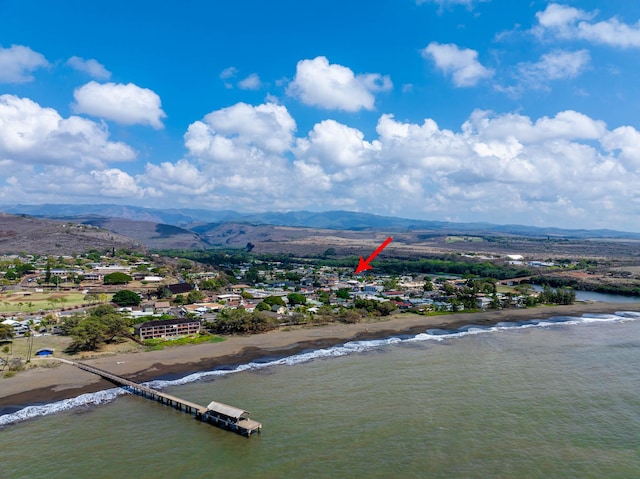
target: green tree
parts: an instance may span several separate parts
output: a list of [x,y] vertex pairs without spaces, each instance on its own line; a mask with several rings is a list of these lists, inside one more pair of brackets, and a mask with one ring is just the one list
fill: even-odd
[[112,302],[122,307],[127,306],[136,306],[140,304],[142,300],[138,294],[133,291],[124,289],[126,290],[121,290],[115,293],[112,298]]
[[443,282],[442,288],[445,294],[447,295],[451,295],[455,294],[456,290],[456,287],[450,283],[449,282],[445,282],[444,284]]
[[281,306],[285,306],[285,303],[281,296],[269,296],[267,297],[262,301],[272,306],[274,305]]
[[466,286],[459,289],[456,294],[456,298],[459,304],[463,305],[465,309],[473,309],[477,308],[477,299],[476,288],[471,288]]
[[83,318],[79,314],[75,313],[70,316],[65,318],[60,326],[61,331],[65,335],[71,335],[75,328],[79,325]]
[[119,337],[126,337],[130,336],[130,329],[129,319],[115,310],[113,306],[104,304],[88,310],[88,316],[84,318],[78,315],[74,315],[70,318],[66,318],[63,328],[73,337],[73,341],[69,348],[69,351],[94,350],[104,343],[112,342]]
[[396,305],[389,301],[385,302],[378,302],[376,309],[382,316],[386,316],[390,314],[397,309]]
[[105,285],[110,284],[110,285],[125,284],[129,283],[132,279],[132,277],[124,273],[120,272],[115,272],[105,275],[103,281]]
[[119,314],[111,304],[102,304],[88,310],[88,315],[96,317],[103,317],[112,314]]
[[318,294],[318,300],[324,304],[326,305],[330,304],[330,297],[328,293],[324,291],[320,291]]
[[16,280],[18,278],[18,274],[15,271],[11,270],[7,270],[4,276],[5,279],[12,281]]
[[5,340],[13,338],[14,334],[14,331],[12,326],[7,324],[1,324],[0,322],[0,340]]
[[171,298],[172,294],[170,290],[167,286],[159,286],[156,290],[156,295],[158,299],[160,299]]
[[291,293],[286,296],[291,306],[306,304],[307,299],[304,295],[297,293]]
[[124,337],[130,335],[129,323],[123,315],[114,313],[101,317],[100,320],[104,328],[104,334],[103,332],[105,342],[112,342],[117,337]]
[[174,304],[177,305],[181,305],[185,304],[185,300],[186,301],[183,294],[177,294],[173,300]]
[[209,279],[201,281],[199,285],[201,289],[205,290],[214,291],[218,290],[224,286],[227,282],[222,278],[216,278],[214,279]]
[[192,261],[185,259],[179,259],[177,263],[177,268],[180,270],[185,271],[189,271],[193,268],[194,264]]
[[362,314],[358,310],[352,309],[343,309],[338,313],[337,319],[341,322],[348,323],[359,323],[362,319]]
[[45,272],[45,283],[50,283],[51,281],[52,274],[51,273],[51,260],[49,257],[47,260]]
[[347,300],[350,298],[350,289],[348,288],[340,288],[342,289],[338,289],[336,293],[336,297]]
[[493,309],[500,309],[502,305],[497,295],[497,293],[493,293],[491,296],[490,308]]
[[101,344],[105,342],[107,329],[108,329],[98,317],[88,317],[80,322],[72,331],[71,334],[74,338],[74,342],[70,345],[70,349],[75,350],[95,350]]
[[259,270],[255,267],[252,266],[252,267],[247,270],[244,276],[244,281],[254,284],[260,280]]
[[271,305],[267,304],[267,303],[263,301],[259,303],[256,306],[255,310],[258,311],[270,311],[271,309]]
[[198,290],[191,290],[188,294],[186,299],[188,304],[196,303],[203,300],[205,296],[203,292]]
[[398,278],[394,277],[390,279],[385,281],[384,281],[383,285],[385,290],[390,291],[390,290],[394,290],[397,288],[398,284]]

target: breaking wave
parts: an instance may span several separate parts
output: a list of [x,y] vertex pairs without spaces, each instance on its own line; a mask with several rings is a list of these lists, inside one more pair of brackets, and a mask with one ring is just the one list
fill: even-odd
[[[193,373],[175,380],[156,380],[144,383],[148,386],[157,389],[186,384],[201,380],[224,376],[248,370],[258,370],[276,366],[291,366],[319,359],[334,358],[379,349],[392,344],[411,343],[429,341],[443,341],[473,335],[528,328],[543,328],[560,324],[573,325],[603,322],[618,322],[640,320],[640,312],[622,311],[614,314],[585,314],[581,317],[559,316],[543,319],[535,319],[523,321],[501,322],[491,326],[481,326],[471,325],[452,330],[434,329],[410,337],[398,336],[375,340],[353,341],[337,346],[309,351],[282,358],[261,362],[252,362],[229,369],[220,369]],[[74,398],[41,405],[32,405],[11,413],[0,416],[0,428],[30,419],[54,414],[79,408],[109,403],[118,397],[129,392],[121,388],[113,388],[93,393],[83,394]]]

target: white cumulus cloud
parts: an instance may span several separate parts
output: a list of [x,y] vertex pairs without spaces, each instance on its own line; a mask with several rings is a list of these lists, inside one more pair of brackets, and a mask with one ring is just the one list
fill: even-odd
[[133,160],[136,155],[133,149],[124,143],[110,141],[107,126],[76,116],[64,118],[53,108],[44,108],[32,100],[11,95],[1,95],[0,100],[0,158],[7,158],[44,164],[48,163],[65,164],[101,164],[105,162]]
[[518,96],[528,90],[549,90],[551,82],[576,78],[589,68],[591,58],[589,52],[585,49],[576,51],[556,50],[542,55],[537,62],[522,62],[516,65],[513,75],[516,83],[510,86],[495,86],[496,90],[505,92],[513,96]]
[[145,188],[139,186],[136,179],[122,170],[110,167],[110,163],[135,160],[137,154],[130,146],[122,142],[112,141],[107,126],[78,116],[62,117],[55,109],[43,107],[30,99],[5,94],[0,96],[0,178],[0,202],[67,202],[75,198],[81,201],[101,201],[105,197],[133,198],[154,197],[158,194],[153,187]]
[[480,81],[491,77],[495,74],[493,70],[485,67],[478,61],[478,52],[474,50],[461,48],[454,44],[440,44],[436,42],[432,42],[427,47],[422,50],[422,56],[426,59],[432,59],[438,69],[452,76],[454,85],[458,87],[471,87],[476,85]]
[[233,208],[253,211],[311,209],[346,209],[412,217],[431,217],[461,221],[519,222],[578,227],[588,223],[592,227],[617,225],[620,230],[640,213],[640,195],[635,186],[640,180],[640,132],[631,126],[623,126],[610,130],[604,122],[574,110],[563,110],[554,115],[534,118],[521,114],[475,110],[458,130],[442,128],[430,117],[418,123],[397,120],[390,114],[381,115],[373,139],[356,128],[330,119],[318,122],[307,132],[295,138],[295,123],[284,106],[271,104],[257,105],[237,104],[211,113],[190,126],[184,138],[189,157],[175,162],[148,166],[135,182],[145,185],[144,195],[162,194],[184,204],[195,201],[213,208]]
[[349,127],[333,120],[324,120],[314,126],[313,130],[309,132],[308,139],[301,139],[298,144],[297,153],[298,157],[308,162],[321,164],[325,169],[342,172],[346,169],[362,165],[370,161],[370,153],[380,149],[379,141],[371,143],[364,140],[364,134],[357,129]]
[[305,104],[327,109],[333,109],[354,112],[362,110],[373,110],[375,102],[375,93],[392,89],[392,83],[389,77],[374,73],[356,75],[352,70],[347,67],[336,64],[330,64],[327,58],[323,56],[319,56],[313,59],[308,59],[298,62],[295,77],[287,88],[287,94],[300,100]]
[[49,66],[49,64],[43,55],[34,51],[28,47],[20,45],[13,45],[7,49],[0,46],[0,82],[7,83],[21,83],[28,82],[33,80],[33,71],[37,69]]
[[199,170],[197,166],[182,158],[177,163],[163,162],[158,165],[152,163],[148,163],[145,168],[145,180],[157,186],[160,190],[172,193],[177,193],[187,195],[201,195],[206,193],[213,188],[213,183]]
[[532,29],[533,33],[539,36],[551,35],[562,39],[573,40],[578,39],[614,47],[629,48],[640,48],[640,19],[634,24],[625,23],[614,17],[606,20],[595,22],[594,20],[598,12],[589,12],[562,4],[552,3],[547,6],[545,10],[536,13],[537,25]]
[[260,78],[257,74],[253,73],[247,77],[242,80],[238,82],[238,88],[245,90],[255,90],[259,89],[262,85]]
[[245,103],[239,103],[230,107],[212,112],[205,116],[204,121],[199,121],[190,125],[185,136],[185,144],[192,154],[227,161],[240,159],[242,155],[253,148],[270,153],[283,153],[291,147],[296,124],[284,106],[268,103],[254,107]]
[[94,59],[84,60],[82,57],[74,56],[67,60],[67,65],[74,69],[87,74],[92,77],[101,80],[108,80],[111,76],[111,72],[106,69],[101,63]]
[[568,79],[577,77],[583,72],[589,63],[590,59],[589,51],[585,50],[573,51],[574,52],[559,50],[542,55],[539,61],[535,63],[526,63],[520,64],[519,68],[521,75],[529,81],[534,82],[545,82],[549,80]]
[[75,111],[110,120],[127,125],[139,124],[151,126],[156,129],[163,128],[162,119],[167,116],[162,109],[160,97],[150,89],[142,88],[132,83],[126,84],[109,83],[103,84],[92,81],[74,91],[75,103],[73,107]]
[[98,191],[101,196],[110,197],[135,198],[144,196],[144,190],[138,186],[135,179],[127,173],[119,169],[111,168],[112,169],[97,170],[91,171],[90,176],[95,180]]

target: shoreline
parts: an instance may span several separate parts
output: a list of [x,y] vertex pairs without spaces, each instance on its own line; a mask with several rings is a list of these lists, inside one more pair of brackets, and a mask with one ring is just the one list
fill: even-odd
[[[588,313],[605,314],[620,311],[640,311],[640,303],[621,303],[587,302],[564,306],[542,306],[533,308],[424,316],[408,313],[398,313],[374,322],[365,322],[353,324],[333,323],[322,326],[312,326],[273,331],[249,336],[231,336],[222,342],[174,347],[158,351],[127,353],[84,360],[88,364],[104,369],[137,382],[144,382],[156,379],[176,379],[195,372],[231,367],[254,361],[282,358],[306,351],[331,347],[353,341],[382,339],[394,336],[411,336],[433,329],[455,330],[467,325],[490,326],[500,322],[513,322],[547,318],[557,316],[581,316]],[[69,365],[63,363],[54,367],[38,367],[22,372],[11,378],[0,378],[0,415],[10,413],[27,406],[54,402],[116,387],[107,381]]]

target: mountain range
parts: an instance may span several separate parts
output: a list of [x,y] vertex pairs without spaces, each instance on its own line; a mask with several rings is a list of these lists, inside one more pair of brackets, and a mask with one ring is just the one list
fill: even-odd
[[576,230],[482,223],[456,223],[408,219],[345,211],[310,212],[301,211],[248,214],[228,210],[216,211],[201,209],[162,209],[117,205],[42,204],[0,206],[0,253],[74,254],[92,249],[105,250],[117,249],[188,250],[221,247],[239,249],[246,248],[258,253],[286,254],[303,256],[322,255],[329,251],[340,256],[358,256],[374,250],[383,241],[392,235],[393,241],[385,251],[386,256],[411,257],[447,252],[499,255],[517,253],[569,257],[603,256],[623,258],[639,256],[640,234],[607,230]]
[[183,209],[160,209],[126,205],[104,204],[56,204],[18,205],[0,205],[0,211],[13,214],[63,220],[75,220],[92,217],[97,221],[98,218],[113,218],[171,225],[198,233],[206,232],[210,228],[221,223],[239,223],[251,225],[267,225],[354,231],[366,230],[409,231],[421,230],[465,234],[485,234],[494,233],[532,237],[559,237],[580,239],[601,238],[640,239],[640,233],[627,232],[604,229],[593,230],[583,229],[568,229],[553,227],[539,227],[520,225],[505,225],[486,223],[463,223],[410,219],[346,211],[328,211],[324,212],[294,211],[287,212],[241,213],[231,210]]

